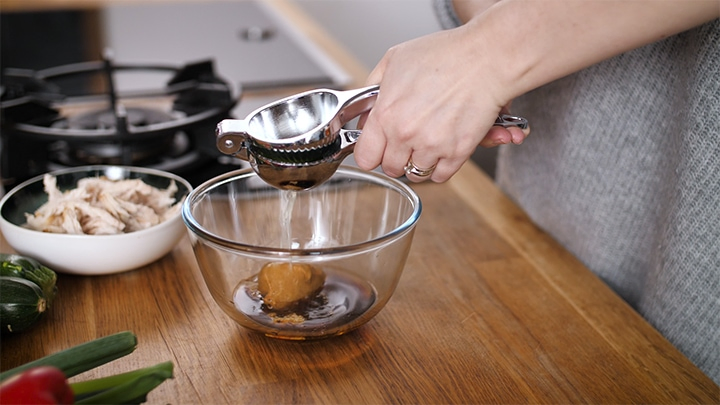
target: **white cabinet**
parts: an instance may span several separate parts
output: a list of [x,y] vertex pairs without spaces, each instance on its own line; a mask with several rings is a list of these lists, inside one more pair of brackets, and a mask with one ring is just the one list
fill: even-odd
[[440,29],[432,8],[432,0],[292,0],[366,66],[369,70],[378,62],[388,48],[396,44],[436,31]]

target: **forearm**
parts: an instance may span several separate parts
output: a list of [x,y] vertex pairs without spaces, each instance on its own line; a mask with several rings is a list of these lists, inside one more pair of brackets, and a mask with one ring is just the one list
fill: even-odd
[[455,13],[462,23],[465,23],[486,10],[496,3],[502,0],[454,0],[452,2]]
[[[715,0],[502,0],[483,11],[483,6],[478,7],[468,23],[459,29],[467,30],[466,37],[477,44],[477,56],[486,61],[477,72],[490,68],[496,71],[507,100],[498,100],[502,102],[507,101],[535,88],[609,58],[689,29],[716,18],[720,15],[720,4]],[[458,14],[461,18],[468,18],[467,11],[472,9],[469,2],[456,0]]]
[[[421,168],[436,167],[431,179],[439,182],[447,180],[457,171],[479,144],[487,147],[510,143],[522,143],[525,134],[518,129],[496,127],[491,124],[513,99],[529,91],[606,59],[702,24],[718,17],[720,10],[717,0],[506,0],[491,4],[492,0],[475,0],[481,2],[457,4],[456,13],[460,20],[470,18],[467,23],[454,29],[440,31],[391,47],[368,77],[368,84],[379,84],[382,90],[364,124],[363,133],[355,147],[355,160],[361,168],[371,169],[381,164],[384,171],[391,176],[401,176],[409,159]],[[457,23],[440,2],[435,4],[442,22]]]

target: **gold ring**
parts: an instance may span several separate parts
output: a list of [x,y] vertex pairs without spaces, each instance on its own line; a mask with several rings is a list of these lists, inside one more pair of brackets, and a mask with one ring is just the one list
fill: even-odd
[[410,174],[414,175],[418,177],[427,177],[431,175],[436,168],[436,164],[435,164],[429,168],[425,169],[421,168],[417,166],[412,162],[412,158],[410,158],[404,169],[406,175],[410,175]]

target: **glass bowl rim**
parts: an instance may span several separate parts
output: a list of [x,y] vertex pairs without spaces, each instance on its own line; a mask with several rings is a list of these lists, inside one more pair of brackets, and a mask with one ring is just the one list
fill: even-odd
[[[192,215],[191,208],[194,202],[211,190],[232,181],[249,177],[260,177],[250,168],[245,168],[228,172],[208,180],[192,190],[183,203],[181,210],[183,221],[192,234],[207,243],[226,249],[253,254],[277,256],[281,257],[312,256],[349,253],[358,253],[387,241],[398,239],[412,230],[419,220],[422,210],[422,203],[419,197],[411,187],[401,181],[373,171],[366,171],[353,166],[341,165],[335,173],[348,174],[355,179],[365,179],[377,185],[397,191],[411,202],[413,210],[406,220],[392,230],[378,237],[362,242],[333,247],[296,249],[249,245],[231,240],[217,235],[205,229]],[[272,185],[267,187],[272,189]]]

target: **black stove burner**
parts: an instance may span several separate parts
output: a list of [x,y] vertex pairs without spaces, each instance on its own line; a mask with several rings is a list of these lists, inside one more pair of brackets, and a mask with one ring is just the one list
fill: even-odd
[[[213,62],[209,60],[178,67],[149,65],[115,65],[108,59],[101,61],[80,63],[37,71],[18,69],[4,69],[2,77],[2,95],[0,99],[0,113],[2,121],[2,164],[0,168],[3,184],[8,188],[35,175],[63,167],[90,164],[113,164],[152,167],[174,172],[185,177],[197,177],[195,183],[207,179],[197,169],[213,164],[220,155],[215,146],[214,128],[218,121],[230,117],[230,111],[237,102],[229,85],[214,74]],[[158,89],[118,92],[115,88],[115,76],[119,71],[150,70],[168,73],[173,76]],[[75,94],[76,89],[63,89],[60,83],[69,76],[84,75],[98,90],[90,94]],[[155,105],[172,104],[164,109]],[[132,105],[142,101],[142,106]]]
[[[88,130],[115,129],[117,123],[118,117],[115,111],[109,110],[99,110],[82,114],[63,120],[53,123],[52,127],[73,130]],[[127,122],[130,127],[138,127],[173,121],[176,117],[169,113],[157,110],[145,108],[128,108],[126,112]]]

